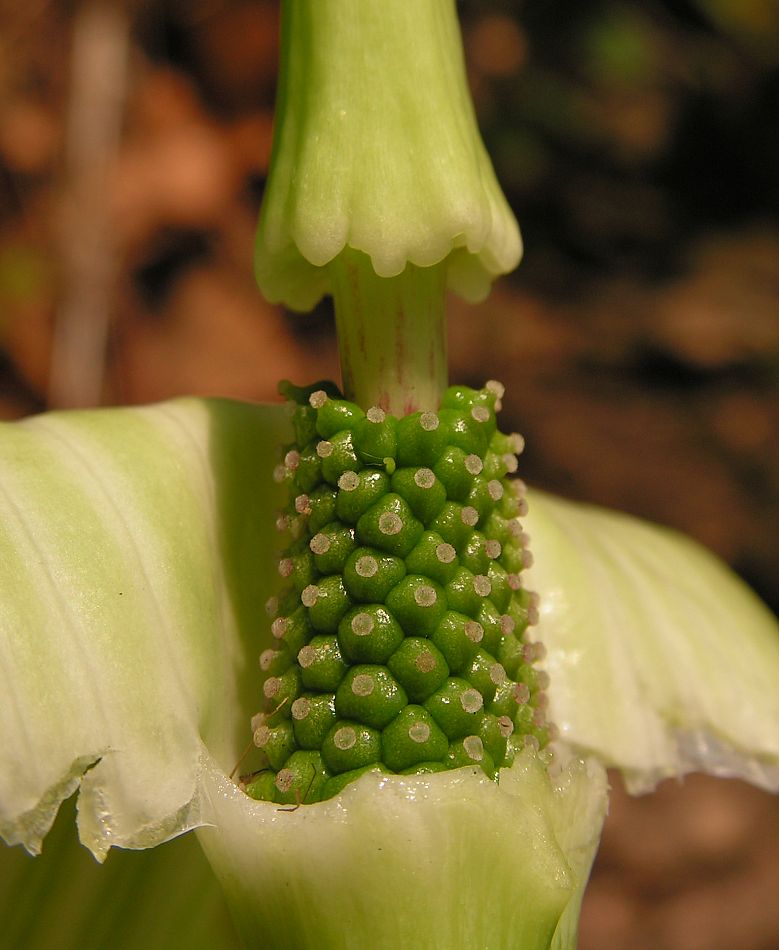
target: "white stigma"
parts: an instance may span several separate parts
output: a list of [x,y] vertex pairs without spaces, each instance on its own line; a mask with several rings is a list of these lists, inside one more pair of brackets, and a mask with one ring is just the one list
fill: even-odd
[[279,607],[279,600],[277,596],[272,596],[266,601],[265,606],[265,610],[269,617],[273,617],[277,614]]
[[396,535],[402,530],[403,524],[401,519],[395,512],[384,512],[379,516],[378,527],[380,532],[385,535],[390,536]]
[[493,501],[499,501],[503,496],[504,492],[504,488],[501,482],[496,479],[488,481],[488,491]]
[[437,595],[435,590],[432,586],[422,584],[414,592],[414,600],[419,607],[429,607],[435,604],[437,600]]
[[314,584],[306,586],[301,594],[301,601],[305,607],[310,608],[315,605],[319,594],[318,588]]
[[473,506],[466,506],[462,508],[460,515],[462,523],[470,527],[474,527],[478,523],[479,517],[478,512]]
[[333,447],[332,443],[326,440],[322,440],[317,445],[316,449],[317,455],[321,458],[327,458],[333,453]]
[[518,461],[515,455],[508,453],[501,458],[508,473],[513,473],[517,471],[518,467]]
[[488,421],[490,417],[490,411],[484,406],[474,406],[471,410],[471,415],[474,420],[481,423],[484,423]]
[[331,546],[331,541],[326,535],[319,533],[313,537],[309,543],[310,550],[316,555],[321,555],[327,553]]
[[430,737],[430,729],[429,725],[423,722],[416,722],[409,727],[408,731],[408,735],[411,740],[416,743],[421,744],[425,743]]
[[373,677],[368,674],[358,674],[353,679],[351,687],[352,692],[355,696],[366,697],[372,694],[375,687],[375,683]]
[[491,392],[498,400],[502,399],[505,394],[505,386],[499,381],[491,379],[487,381],[484,388]]
[[418,670],[423,673],[429,673],[436,667],[435,659],[432,653],[428,650],[424,650],[415,658],[415,664]]
[[483,639],[484,633],[482,625],[478,621],[468,620],[464,626],[464,631],[467,638],[475,643],[479,643]]
[[516,702],[520,705],[526,704],[530,698],[530,690],[526,683],[517,683],[513,689],[513,696]]
[[280,651],[276,651],[272,649],[266,649],[260,654],[259,661],[260,669],[265,672],[269,669],[277,655],[280,655]]
[[498,724],[501,734],[504,738],[508,738],[514,731],[514,724],[509,716],[500,716],[498,719]]
[[300,453],[296,450],[290,450],[285,456],[284,463],[289,470],[293,471],[298,468],[300,461]]
[[501,663],[494,663],[489,670],[489,676],[494,685],[499,686],[506,682],[507,675],[505,670]]
[[471,454],[466,457],[464,463],[466,470],[473,476],[480,474],[483,469],[483,463],[480,457],[475,454]]
[[474,761],[478,762],[482,760],[484,755],[484,749],[482,741],[480,737],[473,735],[469,735],[463,741],[463,747],[468,756]]
[[263,692],[266,698],[270,699],[277,695],[281,687],[281,680],[277,677],[271,677],[263,684]]
[[313,664],[316,658],[316,651],[312,646],[306,645],[299,650],[297,658],[299,665],[303,668],[308,668]]
[[310,500],[308,496],[304,494],[296,496],[294,503],[295,510],[300,514],[304,514],[307,515],[311,513]]
[[528,568],[532,566],[534,562],[534,559],[531,551],[525,548],[522,552],[522,561],[523,567]]
[[287,578],[293,573],[294,566],[293,561],[289,558],[284,558],[279,563],[278,569],[279,573],[282,577]]
[[427,411],[421,414],[419,421],[421,428],[426,431],[435,431],[439,426],[439,419],[436,413]]
[[370,635],[374,628],[374,620],[369,614],[362,612],[357,614],[352,618],[351,625],[353,633],[357,636],[366,636]]
[[491,591],[491,583],[489,579],[486,575],[475,575],[473,583],[474,589],[477,594],[482,597],[486,597],[490,595]]
[[304,719],[309,715],[311,706],[310,701],[304,697],[300,697],[294,701],[291,707],[291,713],[293,718],[299,721]]
[[432,487],[435,483],[435,475],[431,469],[427,468],[419,468],[414,475],[414,482],[419,488],[428,489]]
[[364,555],[357,559],[355,566],[355,570],[358,575],[363,578],[370,578],[378,574],[379,566],[377,559],[370,555]]
[[294,781],[294,774],[291,769],[285,768],[276,774],[275,784],[278,790],[283,793],[288,792],[292,786]]
[[253,741],[256,747],[262,749],[269,742],[271,735],[271,731],[267,726],[263,725],[256,729],[253,735]]
[[490,539],[486,541],[485,547],[485,551],[488,557],[492,559],[498,558],[502,552],[502,548],[500,542],[494,539]]
[[510,616],[506,614],[502,614],[499,621],[502,633],[507,636],[513,633],[516,625],[514,619]]
[[456,556],[455,548],[449,543],[444,542],[437,545],[435,550],[435,554],[438,561],[443,564],[449,564],[453,562]]
[[279,617],[274,621],[271,627],[272,633],[275,638],[282,639],[287,630],[289,623],[288,618]]
[[323,390],[317,390],[310,395],[309,402],[312,408],[319,409],[324,405],[328,398],[327,393]]
[[360,480],[358,474],[355,472],[350,470],[343,473],[338,480],[338,485],[341,490],[348,492],[353,491],[358,488]]
[[385,421],[386,415],[384,411],[378,406],[374,406],[369,408],[366,414],[367,420],[372,423],[377,424],[383,423]]
[[513,452],[517,455],[521,454],[524,450],[525,446],[525,439],[520,433],[512,433],[509,437],[510,442]]
[[356,744],[357,736],[355,729],[349,726],[345,726],[338,729],[333,737],[333,743],[340,751],[346,751],[350,749]]
[[460,702],[463,709],[466,713],[473,714],[477,712],[483,708],[483,699],[478,690],[471,688],[465,690],[460,697]]
[[514,573],[509,573],[507,576],[507,582],[509,587],[514,591],[521,589],[521,580],[518,574]]
[[288,470],[283,464],[279,464],[274,468],[273,473],[273,479],[277,484],[281,484],[286,478],[288,474]]

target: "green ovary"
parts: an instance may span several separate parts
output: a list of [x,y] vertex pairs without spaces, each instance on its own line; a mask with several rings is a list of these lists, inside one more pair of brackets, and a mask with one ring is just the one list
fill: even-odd
[[327,799],[369,769],[404,774],[465,767],[478,768],[495,780],[523,746],[545,747],[555,729],[545,721],[547,675],[533,666],[544,650],[527,637],[537,615],[533,595],[521,587],[520,572],[529,558],[518,518],[525,512],[522,482],[511,479],[522,440],[497,431],[495,415],[503,388],[490,382],[483,390],[449,387],[437,412],[417,412],[398,419],[375,406],[365,412],[328,385],[285,389],[296,403],[293,420],[297,443],[286,448],[275,477],[289,485],[289,503],[278,523],[291,539],[278,568],[289,586],[272,606],[275,646],[262,656],[264,709],[253,721],[255,745],[261,750],[264,768],[242,781],[249,796],[284,804],[303,804]]

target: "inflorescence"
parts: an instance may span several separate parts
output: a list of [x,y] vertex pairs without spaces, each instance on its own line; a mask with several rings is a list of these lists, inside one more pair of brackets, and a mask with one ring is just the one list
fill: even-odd
[[527,743],[543,749],[555,735],[546,717],[548,675],[534,664],[544,656],[543,645],[527,637],[538,616],[537,598],[521,586],[521,571],[532,562],[519,519],[526,513],[523,482],[514,478],[522,437],[499,433],[495,421],[504,387],[491,381],[482,390],[449,387],[437,412],[417,412],[398,419],[376,406],[365,412],[327,383],[301,390],[286,383],[282,390],[294,400],[295,444],[286,448],[274,477],[290,487],[290,501],[276,525],[292,539],[278,566],[287,591],[268,603],[275,644],[260,656],[265,709],[252,719],[253,738],[266,767],[243,780],[248,795],[283,804],[310,803],[330,798],[367,770],[409,774],[477,766],[493,779]]

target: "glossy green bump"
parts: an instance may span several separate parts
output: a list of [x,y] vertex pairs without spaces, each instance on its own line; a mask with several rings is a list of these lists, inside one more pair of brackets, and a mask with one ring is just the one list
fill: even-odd
[[458,551],[465,546],[478,520],[478,515],[475,521],[466,506],[456,502],[447,501],[441,511],[428,526],[429,530],[436,532],[448,543],[454,546]]
[[417,574],[426,576],[443,586],[454,576],[457,571],[459,564],[457,553],[453,546],[444,541],[442,537],[434,532],[428,531],[421,536],[417,544],[406,558],[406,568],[410,574]]
[[294,473],[294,484],[299,493],[307,493],[312,491],[321,480],[322,469],[321,460],[316,451],[316,439],[300,450],[298,464]]
[[336,710],[339,717],[356,721],[377,729],[383,729],[400,711],[408,702],[408,697],[393,675],[384,666],[359,664],[350,668],[336,692]]
[[268,770],[263,770],[255,775],[245,786],[245,790],[248,796],[259,801],[273,801],[276,793],[275,780],[276,776],[275,772]]
[[381,758],[381,733],[376,729],[356,721],[338,720],[331,728],[322,744],[322,757],[328,769],[335,774],[361,769],[367,766],[379,763]]
[[484,708],[483,696],[467,680],[451,676],[434,694],[425,701],[424,705],[450,740],[461,738],[469,734],[477,732]]
[[466,499],[465,500],[466,504],[475,508],[479,514],[479,518],[483,519],[490,513],[494,506],[489,487],[490,481],[481,475],[474,478],[473,483]]
[[316,431],[321,438],[328,439],[342,431],[354,428],[364,416],[362,409],[354,403],[344,400],[328,398],[316,412]]
[[379,407],[373,407],[368,410],[364,419],[357,423],[354,432],[354,443],[357,454],[364,463],[371,465],[378,465],[383,464],[385,459],[395,459],[397,450],[397,429],[398,421],[394,416],[385,414]]
[[301,499],[299,506],[309,510],[308,519],[308,530],[312,535],[321,530],[336,518],[336,507],[337,491],[329,485],[319,485],[310,495]]
[[505,669],[494,656],[483,649],[478,650],[462,672],[462,676],[477,688],[487,702],[491,701],[494,697],[498,687],[502,685],[509,679]]
[[366,773],[373,771],[385,774],[389,771],[380,763],[374,763],[356,769],[338,774],[333,776],[325,783],[322,794],[322,800],[324,801],[332,798],[339,794],[343,789]]
[[456,741],[451,744],[445,760],[449,769],[471,766],[478,766],[491,778],[496,778],[496,770],[494,762],[479,736],[473,734]]
[[359,519],[356,526],[357,538],[361,544],[377,548],[404,559],[417,543],[424,530],[422,524],[415,518],[408,505],[401,496],[395,493],[389,493],[367,510]]
[[263,651],[259,659],[260,670],[267,676],[278,676],[285,672],[291,665],[293,661],[293,655],[282,643],[279,649],[269,648]]
[[505,766],[507,743],[514,730],[514,725],[510,717],[498,717],[491,713],[485,713],[479,726],[478,736],[482,741],[484,748],[489,754],[495,766],[499,768]]
[[304,538],[279,562],[279,572],[282,577],[290,582],[295,590],[299,593],[314,580],[315,574],[313,555]]
[[297,665],[293,665],[280,676],[267,678],[263,685],[263,694],[265,699],[266,713],[266,724],[273,726],[290,717],[290,710],[292,704],[302,690],[300,669]]
[[432,468],[449,441],[449,434],[446,426],[442,424],[437,413],[426,411],[411,414],[403,417],[397,423],[397,463],[399,467],[421,465]]
[[319,690],[327,692],[335,691],[345,675],[347,670],[347,666],[342,657],[336,635],[316,636],[311,639],[310,643],[302,647],[297,657],[301,672],[302,685],[308,690]]
[[459,384],[448,387],[443,396],[441,402],[441,407],[468,411],[477,406],[483,406],[490,412],[494,412],[497,398],[494,388],[496,384],[492,383],[479,390]]
[[421,703],[433,694],[443,683],[449,675],[449,668],[443,655],[430,640],[414,637],[406,637],[387,662],[388,668],[401,685],[412,702]]
[[513,592],[510,585],[508,572],[498,563],[493,562],[489,565],[486,575],[490,583],[491,588],[490,599],[498,611],[503,612],[507,609]]
[[431,636],[431,641],[443,655],[452,673],[458,674],[471,661],[484,637],[484,631],[481,625],[475,620],[465,615],[452,611],[447,611]]
[[516,716],[518,709],[529,700],[529,691],[524,684],[518,684],[509,678],[505,683],[497,687],[493,698],[486,710],[499,718],[507,717],[516,724]]
[[289,651],[291,655],[295,656],[300,648],[309,640],[313,630],[309,621],[307,611],[298,603],[295,609],[287,616],[276,617],[271,626],[271,630],[274,638]]
[[492,547],[488,548],[488,540],[482,532],[473,530],[459,552],[460,564],[473,574],[486,574],[489,569],[491,562],[489,551],[494,551]]
[[338,492],[335,508],[339,519],[350,524],[356,524],[360,517],[373,505],[388,493],[390,486],[389,476],[382,470],[366,468],[358,472],[347,471],[342,474],[338,482]]
[[393,473],[391,483],[392,491],[402,496],[409,506],[413,513],[423,524],[427,524],[438,515],[447,499],[446,489],[436,477],[432,469],[425,467],[408,467],[398,469]]
[[301,594],[301,601],[308,610],[308,616],[311,624],[315,630],[325,633],[335,633],[341,620],[350,607],[351,603],[340,575],[333,575],[324,578],[316,584],[309,585]]
[[265,724],[260,725],[255,731],[253,737],[254,745],[264,753],[270,766],[276,770],[280,769],[287,759],[296,750],[296,743],[292,723],[286,720],[274,726],[269,726]]
[[356,546],[353,529],[337,521],[333,521],[311,537],[309,544],[309,548],[313,555],[315,569],[321,574],[327,575],[343,572],[347,559]]
[[447,610],[447,603],[443,589],[433,581],[422,575],[406,575],[388,594],[385,601],[388,608],[408,636],[431,636]]
[[409,704],[382,732],[382,755],[385,765],[394,772],[399,772],[424,762],[442,760],[448,752],[449,744],[447,738],[424,707]]
[[502,636],[496,653],[496,657],[506,670],[507,674],[511,679],[515,679],[521,666],[524,661],[523,654],[523,644],[512,634]]
[[320,800],[326,782],[330,775],[319,752],[298,750],[292,754],[283,767],[277,772],[274,783],[276,791],[273,800],[280,804],[296,805],[313,803]]
[[318,750],[321,746],[324,739],[336,720],[335,703],[335,693],[325,693],[304,693],[293,702],[291,708],[291,722],[296,743],[300,748],[310,750]]
[[484,632],[482,643],[483,648],[494,655],[498,652],[503,634],[505,623],[502,619],[502,615],[497,610],[490,598],[485,598],[477,614],[476,618]]
[[466,466],[466,459],[470,456],[462,449],[455,446],[448,446],[439,457],[433,468],[437,478],[445,488],[449,500],[464,502],[471,490],[474,479],[474,470],[478,468],[480,472],[482,463],[480,458],[477,466],[473,460]]
[[373,548],[361,547],[352,552],[345,564],[343,574],[344,585],[352,600],[364,603],[382,603],[391,589],[402,580],[406,573],[406,565],[402,559]]
[[445,591],[446,599],[451,609],[472,617],[476,617],[490,593],[490,585],[486,575],[474,575],[465,568],[459,568],[455,575],[446,586]]
[[333,486],[337,487],[340,477],[347,471],[354,471],[360,467],[353,445],[351,432],[347,430],[336,434],[330,439],[323,439],[317,443],[316,451],[321,460],[322,477]]
[[348,612],[339,625],[338,638],[342,654],[351,663],[384,664],[403,641],[404,635],[402,628],[383,605],[373,604],[358,606]]
[[449,434],[448,444],[462,449],[468,455],[474,454],[480,457],[487,451],[490,437],[489,422],[490,414],[482,408],[476,410],[479,418],[475,418],[472,414],[473,410],[465,412],[457,409],[441,409],[439,415]]
[[293,429],[295,437],[296,447],[303,446],[308,444],[317,437],[316,421],[317,413],[309,404],[305,404],[296,406],[292,417]]

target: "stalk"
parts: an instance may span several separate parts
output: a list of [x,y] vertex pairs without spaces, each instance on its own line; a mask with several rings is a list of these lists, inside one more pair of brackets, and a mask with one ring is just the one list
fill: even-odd
[[346,248],[329,266],[335,312],[344,390],[346,397],[364,408],[379,406],[385,411],[401,416],[420,410],[437,410],[447,383],[445,304],[446,269],[444,264],[422,268],[409,263],[397,277],[383,278],[377,275],[366,254]]

